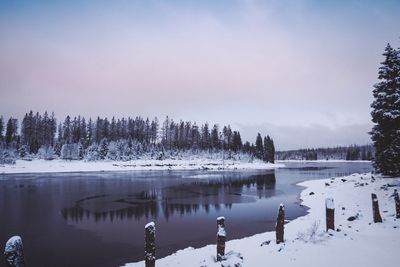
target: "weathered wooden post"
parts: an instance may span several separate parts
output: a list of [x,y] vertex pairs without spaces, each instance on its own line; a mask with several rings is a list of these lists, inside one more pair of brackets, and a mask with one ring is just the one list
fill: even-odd
[[394,197],[395,201],[396,217],[397,219],[400,218],[400,200],[399,195],[397,189],[394,189]]
[[372,203],[373,213],[373,217],[374,223],[382,222],[382,219],[379,210],[378,198],[377,198],[376,194],[372,193]]
[[4,254],[7,267],[25,267],[25,261],[24,257],[22,241],[21,237],[17,236],[12,236],[6,243]]
[[223,217],[218,217],[217,220],[217,261],[221,261],[223,258],[225,254],[225,243],[226,239],[225,222],[225,218]]
[[276,243],[278,244],[282,242],[284,242],[284,223],[285,217],[284,204],[280,204],[278,212],[277,220],[275,229],[276,233]]
[[325,202],[326,206],[326,231],[330,230],[328,229],[335,230],[334,216],[335,210],[334,206],[334,202],[333,198],[327,198]]
[[145,266],[148,267],[154,267],[155,265],[156,256],[155,253],[156,249],[155,242],[155,223],[153,222],[149,222],[145,227]]

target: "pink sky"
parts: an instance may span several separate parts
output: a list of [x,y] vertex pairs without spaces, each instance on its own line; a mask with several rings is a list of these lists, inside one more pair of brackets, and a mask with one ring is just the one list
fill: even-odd
[[[400,25],[399,14],[384,5],[363,6],[356,12],[353,3],[329,9],[299,2],[283,7],[274,1],[266,4],[255,1],[233,1],[235,7],[224,12],[216,12],[212,6],[181,5],[173,1],[168,4],[156,1],[152,5],[143,7],[123,1],[111,8],[95,2],[85,6],[75,5],[36,9],[31,12],[17,6],[0,14],[0,113],[7,117],[12,115],[20,117],[31,109],[39,111],[53,111],[60,117],[81,114],[87,116],[170,116],[180,119],[225,123],[240,129],[249,140],[260,130],[273,135],[278,147],[282,149],[298,147],[357,143],[362,144],[369,142],[367,132],[371,126],[368,106],[372,100],[372,86],[375,82],[383,48],[389,41],[396,47],[399,32],[394,25]],[[301,142],[292,139],[295,134],[301,135]]]

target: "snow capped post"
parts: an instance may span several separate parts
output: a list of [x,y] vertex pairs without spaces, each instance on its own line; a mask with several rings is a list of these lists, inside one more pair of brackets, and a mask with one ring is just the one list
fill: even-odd
[[276,243],[278,244],[282,242],[284,242],[284,225],[285,215],[284,208],[284,204],[280,204],[278,212],[277,220],[275,229],[276,231]]
[[145,266],[148,267],[154,267],[155,265],[156,256],[155,253],[156,249],[155,244],[155,223],[153,222],[149,222],[145,227]]
[[329,229],[333,230],[335,229],[334,218],[334,213],[335,209],[334,206],[334,202],[333,198],[327,198],[325,202],[326,206],[326,231],[330,230]]
[[400,218],[400,200],[399,195],[397,189],[394,189],[394,195],[393,193],[395,201],[396,217],[397,219]]
[[382,222],[382,219],[379,210],[378,198],[377,198],[376,194],[372,193],[372,203],[373,213],[373,217],[374,223]]
[[217,261],[221,261],[223,258],[225,254],[225,243],[226,239],[225,222],[225,217],[218,217],[217,220]]
[[7,267],[26,267],[25,263],[23,249],[22,241],[21,237],[17,236],[12,236],[6,243],[4,254]]

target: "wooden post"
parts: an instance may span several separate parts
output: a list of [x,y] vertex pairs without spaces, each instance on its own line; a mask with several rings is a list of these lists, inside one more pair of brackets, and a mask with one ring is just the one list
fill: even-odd
[[156,256],[155,253],[156,249],[155,242],[155,223],[153,222],[149,222],[145,227],[145,266],[148,267],[154,267],[155,265]]
[[394,189],[394,194],[395,204],[396,214],[396,218],[399,219],[400,217],[400,200],[399,195],[397,189]]
[[335,208],[334,207],[334,202],[333,198],[327,198],[325,202],[326,206],[326,231],[330,230],[328,229],[335,230],[334,215]]
[[225,243],[226,239],[225,222],[225,218],[223,217],[218,217],[217,220],[217,261],[221,261],[223,258],[225,254]]
[[284,242],[284,223],[285,217],[284,204],[280,204],[278,212],[277,220],[275,229],[276,233],[276,243],[278,244],[282,242]]
[[21,237],[17,236],[12,236],[6,243],[4,254],[5,258],[6,266],[9,267],[26,267],[25,263],[23,249],[22,241]]
[[372,193],[372,203],[373,213],[373,217],[374,223],[382,222],[382,219],[379,210],[378,198],[377,198],[376,194]]

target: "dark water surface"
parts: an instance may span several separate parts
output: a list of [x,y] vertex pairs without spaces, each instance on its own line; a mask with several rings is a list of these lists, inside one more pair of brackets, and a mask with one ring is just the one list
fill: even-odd
[[[156,227],[157,257],[162,257],[189,246],[198,247],[215,242],[216,226],[216,218],[221,215],[226,217],[228,240],[248,236],[273,229],[279,203],[285,203],[287,219],[291,220],[305,214],[306,209],[300,206],[298,198],[302,188],[294,185],[300,181],[346,175],[356,172],[371,172],[371,163],[347,163],[286,163],[287,167],[273,171],[166,171],[89,173],[0,175],[0,245],[3,252],[5,242],[13,235],[21,235],[24,243],[26,260],[29,267],[50,266],[118,266],[128,262],[143,260],[143,245],[144,224],[155,219]],[[0,267],[5,263],[0,260]]]

